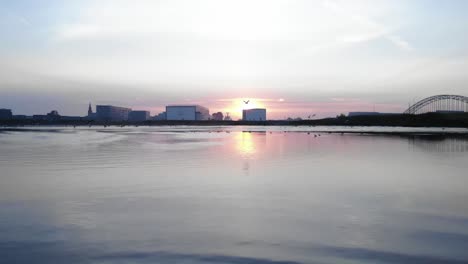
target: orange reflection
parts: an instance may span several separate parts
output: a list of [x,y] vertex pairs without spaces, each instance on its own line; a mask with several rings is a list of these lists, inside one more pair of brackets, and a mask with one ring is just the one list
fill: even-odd
[[244,156],[251,156],[255,154],[256,150],[253,135],[249,132],[240,132],[236,137],[235,141],[236,147],[240,154]]

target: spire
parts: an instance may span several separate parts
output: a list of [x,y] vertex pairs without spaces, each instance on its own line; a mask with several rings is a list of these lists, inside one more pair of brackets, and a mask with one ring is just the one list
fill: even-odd
[[91,116],[93,113],[91,103],[89,103],[88,114],[88,116]]

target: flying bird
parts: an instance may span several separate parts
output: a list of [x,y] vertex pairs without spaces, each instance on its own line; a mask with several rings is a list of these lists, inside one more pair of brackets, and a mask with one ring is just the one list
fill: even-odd
[[246,104],[247,104],[251,101],[250,100],[244,101],[246,100],[242,101]]

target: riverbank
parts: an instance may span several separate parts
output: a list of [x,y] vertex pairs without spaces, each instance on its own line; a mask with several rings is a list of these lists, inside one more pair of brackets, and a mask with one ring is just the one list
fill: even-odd
[[234,133],[269,134],[282,134],[286,135],[293,134],[306,134],[312,137],[319,137],[327,135],[386,135],[410,137],[432,137],[430,138],[458,137],[468,139],[468,128],[451,128],[429,127],[398,127],[366,126],[70,126],[44,125],[42,126],[24,126],[0,127],[0,133],[14,133],[18,132],[23,133],[76,133],[82,131],[96,131],[104,133],[113,133],[117,132],[128,133],[152,133],[156,132],[165,133],[180,133],[184,134],[191,133],[211,133],[215,134]]
[[87,119],[77,120],[62,120],[58,119],[52,120],[0,120],[0,126],[40,126],[47,125],[70,126],[363,126],[418,127],[457,127],[468,128],[468,113],[453,113],[449,114],[437,113],[429,113],[418,115],[405,115],[407,114],[395,115],[361,116],[347,117],[349,116],[339,116],[335,118],[329,118],[309,120],[294,120],[290,121],[286,120],[250,121],[218,121],[214,120],[198,121],[180,121],[158,120],[151,120],[140,122],[133,122],[123,121],[115,122],[88,120]]

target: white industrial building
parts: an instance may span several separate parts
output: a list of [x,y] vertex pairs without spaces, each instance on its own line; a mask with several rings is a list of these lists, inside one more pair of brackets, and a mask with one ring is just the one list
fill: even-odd
[[245,121],[266,121],[266,109],[262,108],[255,108],[253,109],[247,109],[243,110],[242,116],[242,120]]
[[210,116],[209,113],[209,109],[205,107],[198,105],[174,105],[170,106],[166,106],[166,119],[169,120],[208,120]]
[[96,113],[95,115],[98,121],[127,121],[128,119],[129,114],[131,111],[131,109],[127,108],[108,105],[97,105],[96,108]]
[[139,111],[141,110],[136,111],[134,110],[129,113],[128,120],[131,122],[139,122],[146,121],[150,119],[150,112],[148,111]]

